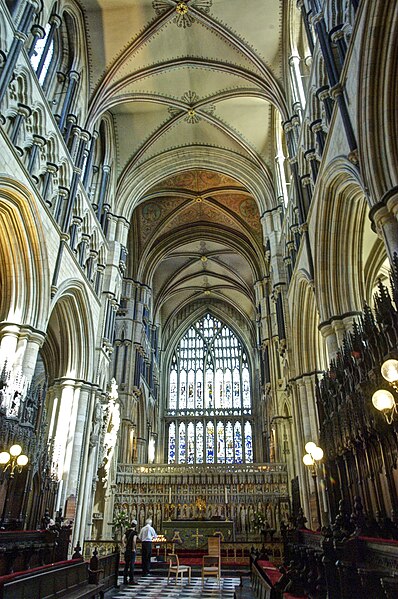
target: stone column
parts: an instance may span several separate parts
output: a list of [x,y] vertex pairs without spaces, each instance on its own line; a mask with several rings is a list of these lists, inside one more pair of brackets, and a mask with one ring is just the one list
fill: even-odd
[[56,177],[58,171],[58,167],[55,163],[47,162],[46,168],[46,172],[43,178],[42,194],[43,198],[51,210],[53,205],[52,202],[54,197],[53,193],[54,189],[54,180]]
[[66,379],[59,382],[57,397],[58,397],[57,406],[52,407],[57,411],[50,418],[55,418],[54,437],[54,449],[53,460],[56,465],[57,477],[62,483],[57,502],[59,506],[64,506],[67,495],[67,489],[69,474],[72,458],[73,441],[76,425],[78,407],[81,383],[70,379]]
[[32,42],[28,51],[28,55],[31,59],[34,53],[35,47],[39,39],[41,39],[45,37],[45,29],[39,25],[38,24],[34,24],[31,29],[32,39],[33,37]]
[[395,187],[382,197],[382,201],[374,205],[370,210],[369,217],[371,219],[374,229],[384,241],[391,265],[396,252],[398,255],[398,187]]
[[[66,497],[73,493],[77,498],[77,491],[80,480],[79,475],[82,465],[82,454],[84,439],[85,428],[91,428],[91,420],[88,419],[89,413],[91,388],[87,386],[78,387],[76,384],[76,390],[74,400],[75,405],[73,406],[72,415],[75,420],[74,432],[72,436],[72,422],[70,423],[71,427],[70,431],[71,433],[67,448],[68,477],[64,485],[66,492]],[[90,426],[86,427],[86,422]]]
[[297,7],[301,12],[302,17],[307,38],[308,44],[311,54],[313,54],[314,50],[314,42],[310,26],[307,12],[305,7],[304,0],[297,0]]
[[[86,405],[86,416],[83,428],[81,447],[81,467],[77,495],[77,503],[76,516],[73,531],[72,548],[78,540],[82,542],[85,537],[86,528],[89,524],[88,520],[91,518],[94,496],[94,492],[92,487],[97,465],[98,445],[98,436],[97,439],[91,437],[92,433],[93,414],[96,401],[96,393],[93,387],[86,386],[84,390],[83,400]],[[79,429],[81,432],[81,424]]]
[[69,113],[73,100],[77,85],[80,79],[80,75],[77,71],[71,70],[68,75],[68,82],[63,105],[61,113],[58,124],[61,131],[62,132],[66,123],[66,119]]
[[24,121],[31,116],[32,110],[28,106],[21,103],[18,103],[17,113],[12,124],[10,135],[10,139],[13,144],[17,146],[18,137],[19,135],[20,129]]
[[323,104],[325,110],[326,120],[328,124],[330,123],[332,116],[334,103],[332,97],[331,99],[330,93],[329,86],[326,85],[321,87],[317,90],[316,94],[318,98]]
[[326,322],[319,325],[319,329],[321,333],[325,340],[327,351],[328,362],[335,357],[339,348],[335,331],[330,322]]
[[313,121],[310,126],[311,131],[313,132],[316,138],[318,149],[318,153],[320,157],[322,157],[325,145],[325,133],[322,126],[322,120],[320,119],[316,119],[318,120]]
[[314,184],[315,185],[317,178],[319,169],[319,165],[314,148],[311,148],[304,153],[304,156],[307,162],[309,163]]
[[329,34],[332,41],[337,47],[341,68],[343,67],[344,62],[347,51],[347,46],[345,38],[345,32],[344,34],[343,24],[340,24],[332,29]]
[[146,459],[147,459],[146,455],[147,451],[147,440],[141,437],[137,437],[137,463],[139,464],[146,463]]
[[38,182],[39,178],[34,176],[34,172],[36,168],[37,159],[40,149],[44,147],[47,142],[45,138],[39,135],[35,134],[33,136],[33,143],[30,150],[30,154],[28,163],[27,168],[28,171]]
[[46,61],[49,50],[52,42],[53,42],[56,30],[58,29],[62,22],[61,17],[55,14],[52,14],[49,21],[50,27],[46,40],[45,44],[36,72],[38,79],[40,79],[41,74]]
[[27,39],[28,33],[30,29],[32,21],[34,20],[35,14],[39,12],[39,4],[38,0],[27,0],[18,27],[18,31],[16,31],[4,64],[3,68],[0,73],[0,103],[1,103],[7,91],[8,86],[12,79],[14,74],[14,70],[23,46]]

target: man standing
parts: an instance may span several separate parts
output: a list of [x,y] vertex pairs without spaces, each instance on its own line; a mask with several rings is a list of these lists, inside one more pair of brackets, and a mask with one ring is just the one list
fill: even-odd
[[137,520],[132,520],[130,529],[126,530],[123,540],[125,565],[124,568],[124,584],[127,584],[129,574],[129,583],[133,585],[136,584],[134,577],[134,568],[136,557],[136,550],[137,530],[136,528],[137,524]]
[[152,521],[150,518],[146,520],[145,526],[141,530],[139,534],[139,538],[142,543],[142,568],[143,576],[150,575],[151,562],[152,546],[152,540],[158,535],[152,526]]

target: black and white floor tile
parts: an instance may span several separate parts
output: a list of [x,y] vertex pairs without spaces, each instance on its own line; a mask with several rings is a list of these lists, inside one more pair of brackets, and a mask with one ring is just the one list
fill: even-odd
[[174,578],[167,584],[167,577],[149,576],[151,577],[139,577],[136,579],[138,584],[131,586],[126,586],[122,584],[122,579],[120,579],[120,590],[112,596],[112,599],[154,599],[160,597],[163,599],[233,599],[234,595],[235,586],[239,586],[240,578],[222,578],[220,586],[215,578],[211,578],[206,580],[203,587],[201,577],[192,577],[190,585],[187,578],[175,584]]

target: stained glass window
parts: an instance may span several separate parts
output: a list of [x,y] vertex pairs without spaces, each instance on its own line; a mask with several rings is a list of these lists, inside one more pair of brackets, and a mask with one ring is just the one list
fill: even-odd
[[244,346],[235,333],[217,318],[208,313],[188,329],[177,344],[173,353],[169,370],[169,394],[165,416],[168,433],[168,461],[182,463],[234,463],[253,462],[252,409],[250,366]]
[[169,425],[169,447],[168,462],[173,464],[176,460],[176,456],[175,451],[176,447],[175,430],[175,424],[176,423],[172,422]]

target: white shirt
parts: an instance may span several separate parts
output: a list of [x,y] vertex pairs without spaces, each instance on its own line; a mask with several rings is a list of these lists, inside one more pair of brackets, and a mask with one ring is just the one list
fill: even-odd
[[147,524],[141,530],[139,534],[139,538],[141,542],[152,541],[157,535],[156,531],[154,529],[151,525]]

